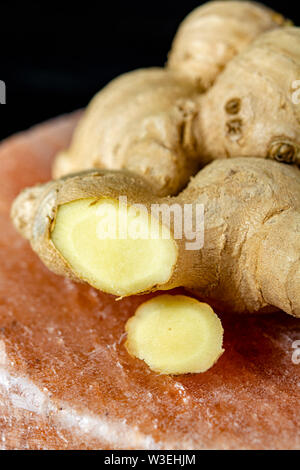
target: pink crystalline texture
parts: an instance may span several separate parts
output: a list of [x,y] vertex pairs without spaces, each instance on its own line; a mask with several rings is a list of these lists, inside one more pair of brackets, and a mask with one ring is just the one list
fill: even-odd
[[78,115],[71,115],[42,125],[7,140],[0,147],[0,448],[7,449],[235,449],[295,449],[300,447],[299,423],[300,383],[300,365],[292,363],[293,341],[300,340],[300,321],[281,313],[261,316],[240,316],[222,315],[222,321],[225,331],[225,353],[213,368],[206,373],[173,377],[154,374],[143,362],[129,356],[124,347],[124,325],[136,308],[147,296],[132,297],[116,302],[113,297],[54,275],[41,263],[28,244],[16,233],[9,219],[9,212],[12,200],[23,187],[50,179],[50,162],[57,151],[68,145]]

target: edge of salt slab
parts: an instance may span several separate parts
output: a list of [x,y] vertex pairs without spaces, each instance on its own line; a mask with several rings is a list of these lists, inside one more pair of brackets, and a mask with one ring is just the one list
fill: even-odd
[[[132,443],[135,443],[134,448],[147,450],[162,449],[161,445],[155,442],[151,436],[148,436],[140,432],[137,427],[132,428],[127,425],[125,421],[113,421],[108,422],[105,418],[94,415],[88,412],[80,412],[73,408],[61,402],[57,404],[51,401],[47,394],[42,392],[32,381],[25,377],[18,377],[10,374],[7,370],[0,368],[0,386],[7,395],[11,402],[13,407],[35,413],[40,417],[47,417],[51,414],[51,422],[69,431],[75,432],[78,434],[87,434],[93,438],[98,439],[107,444],[119,448],[132,448]],[[171,448],[170,445],[165,448]]]

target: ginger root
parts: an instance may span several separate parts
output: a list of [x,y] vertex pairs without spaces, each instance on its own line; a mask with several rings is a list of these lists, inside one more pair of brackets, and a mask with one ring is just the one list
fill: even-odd
[[[202,77],[206,88],[226,68],[229,61],[259,34],[284,24],[283,18],[272,11],[255,3],[243,2],[212,2],[197,9],[180,29],[170,55],[169,66],[165,69],[156,68],[136,71],[124,75],[114,80],[96,95],[88,107],[75,132],[70,148],[58,155],[53,166],[53,177],[58,178],[75,171],[80,171],[92,168],[125,169],[137,173],[148,180],[157,196],[176,195],[188,183],[190,176],[196,174],[200,168],[214,159],[219,158],[226,152],[227,157],[236,156],[236,152],[227,152],[228,146],[222,144],[222,136],[218,138],[219,126],[215,110],[210,108],[207,100],[203,98],[204,108],[202,117],[202,96],[197,85]],[[231,80],[237,80],[230,91],[234,98],[239,87],[239,75],[233,75]],[[288,99],[286,88],[282,91],[278,83],[277,97],[282,95]],[[264,94],[257,88],[256,93],[258,99],[263,104]],[[278,121],[274,116],[274,126],[269,130],[277,134]],[[189,73],[197,75],[196,79],[189,80]],[[218,114],[221,101],[223,97],[218,97]],[[299,47],[299,41],[290,50],[292,54],[295,47]],[[266,131],[266,138],[272,139],[272,135]],[[198,47],[202,50],[203,56],[199,54]],[[267,153],[257,155],[267,157]],[[247,155],[256,155],[256,151]],[[286,47],[290,46],[286,40]]]
[[[291,27],[273,28],[285,24],[282,18],[257,4],[232,2],[232,32],[219,26],[228,21],[229,3],[214,2],[195,12],[179,31],[167,69],[153,69],[136,71],[116,79],[95,97],[77,128],[70,149],[57,156],[53,171],[55,178],[73,171],[93,168],[106,168],[73,175],[25,191],[17,199],[11,211],[15,224],[49,268],[58,273],[90,284],[107,292],[121,296],[181,286],[193,289],[203,297],[221,303],[238,312],[254,312],[264,309],[279,308],[292,315],[300,316],[299,283],[300,216],[299,169],[260,159],[270,159],[300,164],[299,109],[293,99],[294,85],[300,77],[300,29]],[[187,249],[190,240],[186,233],[180,238],[173,220],[168,224],[158,218],[153,227],[160,235],[153,239],[149,214],[153,205],[162,205],[171,213],[175,208],[184,211],[186,204],[194,208],[202,204],[205,208],[204,248]],[[213,67],[205,67],[205,60],[199,62],[203,68],[203,84],[216,81],[206,93],[199,94],[199,77],[187,78],[189,73],[183,63],[175,60],[187,46],[189,36],[192,43],[200,33],[208,48],[201,47],[208,56],[213,36],[222,44],[223,54],[216,54]],[[103,237],[98,235],[114,226],[114,218],[127,219],[133,229],[123,237]],[[207,166],[186,186],[190,178],[204,165],[214,160],[225,159]],[[128,208],[119,207],[119,195],[128,197]],[[231,40],[241,35],[242,40],[231,53]],[[148,213],[136,213],[136,204],[143,204]],[[203,26],[204,20],[213,23],[209,35]],[[246,42],[252,42],[256,33],[259,37],[245,49]],[[194,58],[199,59],[198,50],[193,50]]]
[[205,4],[192,11],[181,24],[175,36],[169,56],[168,63],[169,69],[184,74],[189,80],[193,81],[200,90],[205,90],[211,87],[217,77],[230,61],[260,34],[264,32],[286,24],[285,19],[279,14],[261,4],[247,1],[213,1]]
[[179,374],[204,372],[213,366],[224,351],[222,348],[223,330],[220,320],[209,305],[183,295],[161,295],[145,302],[138,307],[134,316],[129,319],[126,325],[127,338],[125,346],[129,354],[142,360],[154,371],[164,374]]
[[[168,229],[162,226],[157,219],[150,226],[150,216],[144,212],[138,213],[134,208],[120,205],[113,199],[99,199],[92,198],[78,200],[62,205],[58,210],[51,239],[59,252],[63,254],[81,279],[85,279],[96,288],[121,296],[133,291],[138,292],[152,288],[153,284],[162,284],[168,281],[171,276],[177,257],[177,247]],[[122,222],[124,226],[124,238],[117,237],[121,228]],[[151,229],[154,236],[156,231],[163,231],[160,238],[154,238],[151,234]]]
[[[253,158],[238,158],[230,160],[218,160],[205,167],[177,197],[158,198],[146,179],[125,171],[94,170],[75,175],[24,191],[16,200],[12,209],[12,216],[16,227],[30,241],[33,248],[48,267],[56,273],[89,283],[110,293],[122,296],[183,286],[194,290],[202,297],[237,312],[256,312],[262,309],[281,309],[294,316],[300,316],[300,299],[298,294],[300,285],[300,169],[276,162]],[[148,233],[148,218],[145,214],[137,218],[130,209],[131,239],[124,240],[114,236],[109,240],[98,237],[101,230],[101,216],[92,206],[111,203],[118,214],[117,203],[120,195],[127,197],[129,209],[139,203],[150,213],[153,206],[183,211],[187,204],[193,209],[192,221],[195,228],[196,206],[203,204],[205,209],[204,232],[204,246],[186,249],[191,240],[183,229],[181,236],[176,235],[177,228],[171,216],[170,224],[158,216],[157,224],[162,235],[154,240],[141,237],[139,233]],[[111,218],[104,217],[104,231],[111,223]],[[135,233],[134,219],[138,228]]]
[[96,95],[88,107],[75,132],[70,148],[58,155],[53,167],[54,179],[73,172],[93,168],[126,169],[146,177],[159,196],[175,194],[188,182],[190,175],[196,173],[198,168],[197,150],[193,141],[191,128],[195,112],[194,96],[195,92],[194,87],[178,75],[159,68],[152,68],[128,73],[117,78]]
[[262,35],[248,48],[229,63],[225,70],[218,78],[214,86],[205,94],[201,98],[201,109],[195,129],[197,129],[197,137],[202,143],[202,155],[205,160],[220,158],[251,156],[273,159],[283,162],[300,164],[300,134],[299,130],[300,114],[300,107],[297,100],[293,98],[300,75],[300,28],[288,27],[269,32]]

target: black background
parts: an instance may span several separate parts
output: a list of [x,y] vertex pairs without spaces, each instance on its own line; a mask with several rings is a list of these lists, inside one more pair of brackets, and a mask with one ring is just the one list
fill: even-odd
[[[0,139],[48,118],[85,106],[94,94],[110,80],[120,74],[136,68],[156,65],[161,66],[165,63],[172,39],[181,20],[193,9],[204,2],[188,0],[156,0],[140,2],[130,1],[101,1],[95,2],[33,2],[0,1],[0,80],[5,80],[7,91],[7,105],[0,105]],[[299,12],[296,1],[265,1],[264,3],[278,10],[297,24],[300,24]]]

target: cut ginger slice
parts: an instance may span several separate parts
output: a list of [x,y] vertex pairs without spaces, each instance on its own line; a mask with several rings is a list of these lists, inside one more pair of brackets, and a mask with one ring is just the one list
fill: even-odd
[[129,319],[126,325],[127,336],[126,347],[130,354],[145,361],[151,369],[162,374],[178,374],[204,372],[210,368],[222,354],[223,329],[220,320],[209,305],[183,295],[161,295],[141,304],[133,317]]
[[154,285],[166,283],[171,276],[177,259],[177,247],[169,230],[156,219],[150,217],[147,212],[143,211],[132,210],[133,206],[122,205],[115,199],[94,199],[90,198],[78,200],[59,206],[51,237],[56,248],[79,277],[98,289],[115,295],[124,296],[151,289]]
[[123,335],[125,324],[144,300],[146,296],[131,296],[117,302],[112,297],[83,284],[74,283],[48,271],[12,226],[9,216],[12,201],[22,189],[50,179],[51,161],[56,153],[69,145],[70,137],[76,119],[72,116],[65,116],[8,139],[0,145],[0,254],[1,258],[0,269],[0,435],[1,449],[48,449],[52,450],[81,449],[213,449],[299,449],[300,383],[300,365],[292,361],[298,351],[292,348],[300,337],[300,319],[280,312],[266,315],[227,314],[222,317],[226,352],[214,366],[203,374],[188,374],[180,376],[171,376],[152,373],[145,363],[131,357],[124,348]]

